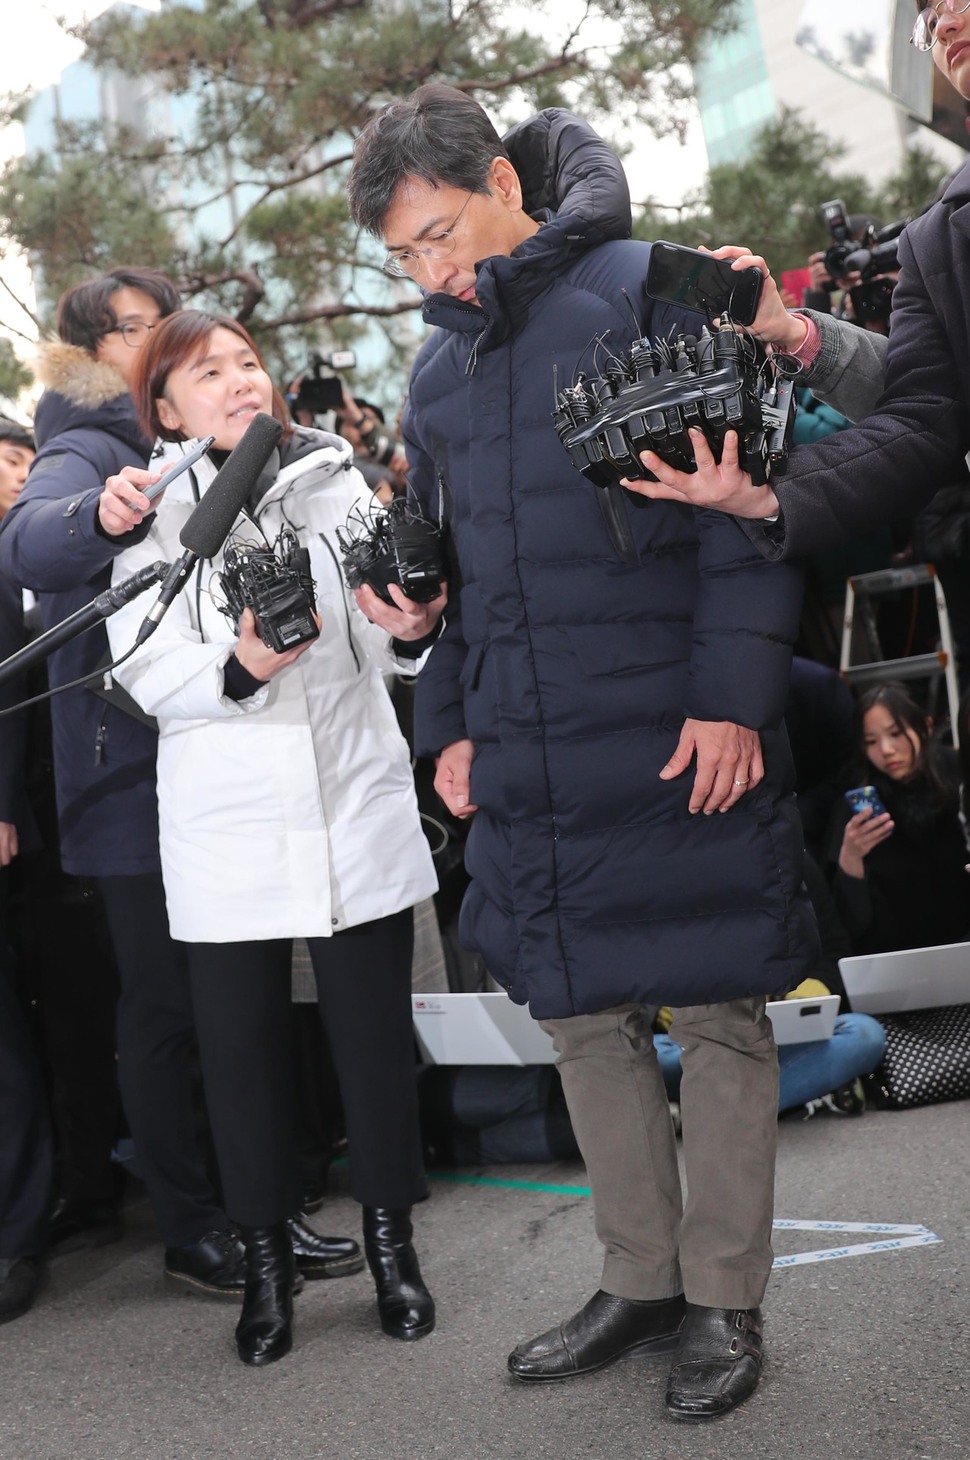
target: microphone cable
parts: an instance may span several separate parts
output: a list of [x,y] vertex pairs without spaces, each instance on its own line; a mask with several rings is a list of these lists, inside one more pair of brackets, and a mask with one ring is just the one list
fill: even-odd
[[128,660],[140,646],[136,644],[117,660],[73,681],[61,685],[1,710],[0,718],[26,709],[34,705],[50,699],[57,694],[80,687],[86,687],[96,680],[110,673]]

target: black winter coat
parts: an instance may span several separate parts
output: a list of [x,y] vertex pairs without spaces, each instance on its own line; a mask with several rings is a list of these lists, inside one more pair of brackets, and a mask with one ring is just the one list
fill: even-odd
[[[127,465],[146,466],[150,453],[120,374],[75,346],[56,344],[44,348],[39,374],[47,389],[39,401],[34,426],[38,450],[23,492],[0,525],[0,573],[38,594],[45,630],[59,623],[110,585],[112,561],[118,554],[149,531],[150,522],[119,539],[107,538],[97,528],[97,505],[105,479]],[[157,732],[85,687],[54,695],[51,704],[55,774],[62,861],[65,872],[91,876],[128,875],[159,869],[155,766]],[[107,633],[99,624],[48,657],[51,688],[91,673],[108,653]]]
[[[425,301],[425,320],[437,328],[414,362],[404,429],[413,481],[428,511],[448,516],[461,583],[453,578],[445,628],[417,682],[416,731],[420,752],[431,754],[464,737],[475,743],[471,796],[476,805],[465,858],[472,879],[461,917],[462,942],[482,953],[492,974],[537,1017],[565,1017],[630,1001],[682,1005],[787,991],[809,973],[815,953],[810,908],[800,892],[802,845],[782,716],[801,599],[798,571],[766,564],[731,518],[623,493],[620,501],[636,546],[636,562],[623,562],[606,527],[597,490],[573,468],[553,429],[554,366],[561,384],[591,366],[597,337],[626,347],[639,327],[655,336],[677,326],[678,317],[648,302],[643,287],[649,248],[629,239],[629,198],[619,161],[589,127],[565,113],[547,110],[506,138],[530,208],[560,196],[560,210],[510,257],[495,257],[478,266],[477,307],[437,294]],[[689,815],[693,769],[672,783],[657,779],[687,718],[734,721],[763,732],[766,781],[725,815]]]
[[744,527],[769,558],[803,556],[864,533],[876,525],[913,516],[926,506],[942,482],[957,481],[963,470],[963,458],[970,446],[970,164],[966,165],[949,186],[940,202],[907,226],[899,242],[900,276],[893,295],[885,387],[876,411],[860,425],[817,444],[798,447],[772,485],[782,509],[782,523],[766,532],[760,523]]

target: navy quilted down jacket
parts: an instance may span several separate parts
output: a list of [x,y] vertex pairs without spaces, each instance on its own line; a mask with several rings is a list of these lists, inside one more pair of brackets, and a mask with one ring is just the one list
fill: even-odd
[[[563,1017],[633,1001],[685,1005],[787,991],[806,975],[814,957],[814,923],[801,887],[802,843],[782,716],[800,607],[800,575],[794,565],[769,565],[730,517],[621,494],[636,549],[633,563],[619,555],[601,509],[600,492],[573,468],[553,429],[554,366],[561,385],[589,367],[596,338],[626,347],[639,329],[654,336],[700,323],[652,305],[643,292],[649,246],[629,240],[629,202],[620,162],[584,123],[562,111],[546,111],[506,138],[532,213],[545,224],[510,257],[494,257],[478,267],[477,306],[435,294],[426,299],[425,320],[436,328],[414,362],[405,427],[412,479],[427,511],[449,519],[456,557],[447,625],[419,679],[416,710],[418,749],[428,756],[467,736],[475,745],[470,797],[478,806],[465,853],[472,880],[460,918],[463,942],[483,955],[492,974],[537,1017]],[[692,769],[671,783],[658,780],[686,718],[734,721],[762,732],[767,779],[725,815],[689,815]],[[560,199],[557,213],[537,211]]]

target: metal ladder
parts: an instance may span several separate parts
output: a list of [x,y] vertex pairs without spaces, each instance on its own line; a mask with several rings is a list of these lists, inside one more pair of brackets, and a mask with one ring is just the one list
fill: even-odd
[[[921,564],[909,567],[885,569],[848,577],[847,582],[839,669],[843,678],[852,685],[869,685],[891,679],[905,682],[918,679],[944,680],[947,694],[952,742],[955,748],[958,743],[958,714],[959,694],[954,653],[944,592],[932,564]],[[936,608],[940,647],[938,651],[892,659],[884,659],[878,633],[874,599],[882,595],[907,589],[917,590],[931,584]],[[870,660],[864,663],[852,664],[852,647],[857,598],[862,627]]]

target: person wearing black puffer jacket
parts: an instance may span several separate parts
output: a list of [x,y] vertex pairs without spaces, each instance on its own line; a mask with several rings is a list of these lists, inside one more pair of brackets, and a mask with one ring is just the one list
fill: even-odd
[[[650,246],[630,240],[630,200],[619,159],[582,120],[552,108],[500,138],[478,103],[451,87],[429,85],[376,115],[358,139],[349,185],[352,216],[387,247],[386,269],[425,290],[424,320],[435,328],[414,362],[402,432],[413,486],[427,514],[449,521],[457,563],[443,629],[418,680],[415,715],[418,750],[438,759],[437,787],[451,813],[471,820],[461,938],[555,1038],[569,1111],[593,1189],[597,1230],[605,1248],[602,1287],[574,1318],[511,1353],[508,1368],[519,1381],[565,1379],[600,1368],[630,1351],[675,1353],[665,1405],[672,1419],[706,1419],[725,1414],[754,1391],[761,1371],[761,1302],[769,1276],[778,1068],[764,996],[792,988],[809,971],[816,947],[813,917],[802,887],[802,841],[782,716],[802,593],[798,569],[767,565],[734,522],[680,507],[642,510],[620,486],[598,489],[573,469],[553,429],[554,379],[567,384],[593,365],[597,340],[619,352],[639,335],[696,334],[704,320],[651,304],[643,291]],[[684,1212],[666,1095],[650,1035],[650,1008],[661,1002],[675,1007],[674,1036],[684,1049],[684,1144],[690,1195]],[[384,610],[361,589],[357,601],[379,623]]]
[[[94,880],[104,906],[122,986],[117,1006],[117,1066],[123,1106],[165,1251],[164,1271],[169,1284],[204,1296],[242,1301],[245,1253],[209,1177],[196,1126],[192,1012],[184,952],[170,937],[160,866],[155,775],[158,730],[117,687],[95,683],[55,695],[51,702],[60,856],[65,873]],[[45,629],[58,624],[110,585],[113,559],[150,530],[151,519],[122,532],[101,505],[104,481],[127,468],[145,468],[152,448],[140,429],[129,390],[140,349],[160,320],[181,308],[180,294],[168,278],[153,269],[122,267],[68,290],[58,305],[58,340],[41,348],[38,376],[45,387],[34,418],[38,452],[23,491],[0,526],[0,574],[38,594]],[[52,1255],[116,1239],[122,1233],[109,1162],[113,1132],[108,1114],[102,1121],[100,1164],[86,1141],[85,1170],[54,1208],[50,1237]],[[349,1239],[321,1239],[294,1216],[290,1229],[299,1266],[308,1277],[338,1276],[363,1266],[363,1257]],[[48,656],[51,688],[92,676],[109,658],[106,630],[97,626]],[[112,1030],[102,1029],[101,1039],[113,1056]],[[106,989],[101,1002],[109,1010],[115,995]]]

